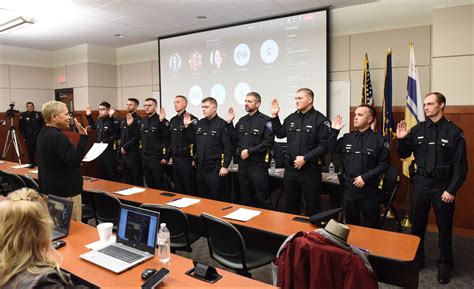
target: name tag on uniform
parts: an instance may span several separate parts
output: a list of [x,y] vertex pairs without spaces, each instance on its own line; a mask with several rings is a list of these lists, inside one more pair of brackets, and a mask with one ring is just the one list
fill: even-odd
[[313,127],[311,125],[307,125],[306,127],[311,129]]
[[416,138],[420,139],[424,139],[424,136],[419,136]]
[[444,143],[448,143],[449,141],[450,140],[442,139],[440,140]]

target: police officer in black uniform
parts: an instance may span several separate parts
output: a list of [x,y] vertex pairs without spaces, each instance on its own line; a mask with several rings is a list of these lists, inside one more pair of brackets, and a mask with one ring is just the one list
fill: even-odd
[[225,187],[225,177],[228,173],[228,167],[231,161],[232,149],[232,143],[227,128],[227,122],[217,115],[217,101],[211,97],[207,97],[202,100],[202,107],[204,118],[198,121],[192,120],[189,114],[185,115],[183,122],[186,128],[185,132],[191,139],[195,134],[196,152],[195,160],[197,167],[197,175],[196,179],[198,187],[198,195],[219,200],[229,200]]
[[303,195],[305,213],[310,216],[320,211],[321,175],[321,160],[327,151],[328,142],[331,129],[331,123],[323,114],[313,108],[314,94],[312,90],[307,88],[302,88],[297,91],[295,99],[297,111],[289,115],[284,121],[283,126],[277,116],[280,109],[277,99],[273,99],[271,114],[273,131],[278,138],[282,138],[287,137],[287,150],[285,155],[284,196],[288,212],[296,214],[300,213],[301,200]]
[[114,181],[118,180],[116,168],[117,168],[117,154],[118,146],[117,142],[120,137],[120,132],[119,121],[113,117],[114,111],[109,103],[104,101],[99,104],[99,116],[95,124],[90,106],[86,106],[86,114],[88,122],[91,128],[97,130],[96,141],[99,143],[108,143],[106,150],[98,157],[100,178]]
[[157,101],[153,98],[147,98],[144,104],[144,108],[147,115],[146,117],[142,119],[140,131],[141,133],[141,151],[143,172],[147,185],[151,188],[160,189],[164,171],[164,167],[168,162],[170,157],[168,148],[169,144],[169,123],[165,118],[165,113],[163,108],[158,116],[157,111]]
[[[342,120],[340,116],[335,117],[332,124],[332,131],[329,143],[329,152],[333,154],[343,154],[343,205],[346,223],[376,228],[377,227],[380,213],[379,206],[381,200],[380,191],[378,187],[383,174],[388,170],[390,163],[390,158],[389,145],[383,136],[375,133],[371,128],[371,124],[375,121],[376,113],[375,109],[371,106],[367,105],[361,105],[356,108],[353,124],[356,131],[349,133],[338,139],[339,130],[343,127]],[[362,220],[360,220],[360,214],[362,214]]]
[[240,192],[240,202],[245,205],[254,206],[258,206],[264,208],[270,208],[270,200],[268,192],[268,169],[270,162],[270,150],[273,144],[274,136],[272,129],[271,119],[267,116],[259,111],[259,107],[261,103],[261,96],[256,92],[250,92],[246,95],[245,104],[245,109],[248,114],[244,116],[237,122],[236,127],[233,126],[233,120],[235,117],[234,109],[230,107],[227,119],[229,133],[234,143],[237,143],[237,151],[239,158],[239,167],[238,171]]
[[122,170],[123,178],[126,183],[139,186],[143,186],[143,177],[141,159],[139,147],[140,141],[140,135],[141,119],[137,112],[139,101],[135,98],[129,98],[127,101],[127,116],[120,122],[121,142],[121,146],[120,153],[122,157]]
[[19,124],[20,130],[24,138],[27,148],[28,155],[30,166],[33,167],[36,165],[35,158],[35,154],[37,138],[40,131],[44,124],[44,120],[40,112],[34,111],[34,104],[31,102],[26,102],[26,111],[20,114],[20,120]]
[[170,121],[170,150],[173,163],[173,174],[175,186],[175,192],[182,193],[189,195],[196,195],[196,184],[195,180],[196,176],[195,168],[193,166],[193,161],[196,149],[195,150],[194,137],[188,137],[185,131],[183,120],[186,114],[189,114],[191,121],[198,120],[195,116],[186,112],[187,103],[187,97],[180,95],[176,95],[174,102],[174,106],[177,113]]
[[437,281],[441,284],[449,283],[454,264],[452,246],[452,230],[455,205],[455,197],[466,178],[467,172],[466,144],[462,130],[444,117],[444,110],[446,103],[446,97],[437,91],[426,95],[423,103],[425,115],[429,119],[416,125],[408,130],[406,121],[401,121],[397,126],[397,149],[401,158],[408,158],[413,152],[414,158],[411,168],[412,192],[410,197],[412,226],[412,234],[419,236],[421,241],[417,256],[423,267],[424,261],[424,238],[431,206],[433,207],[439,232],[440,259],[438,261],[438,272]]

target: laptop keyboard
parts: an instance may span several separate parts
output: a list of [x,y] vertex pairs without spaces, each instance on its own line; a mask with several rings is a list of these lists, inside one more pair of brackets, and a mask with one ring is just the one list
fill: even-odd
[[143,256],[115,246],[108,246],[104,248],[97,251],[107,255],[123,261],[128,263],[132,263],[142,258],[143,258]]

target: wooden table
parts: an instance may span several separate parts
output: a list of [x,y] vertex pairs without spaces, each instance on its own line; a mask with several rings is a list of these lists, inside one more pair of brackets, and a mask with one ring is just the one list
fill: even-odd
[[[371,251],[370,260],[376,272],[379,281],[408,288],[417,288],[418,282],[418,267],[414,260],[420,239],[415,236],[393,232],[367,228],[353,225],[349,225],[351,229],[348,240],[349,244]],[[292,220],[296,215],[261,209],[256,209],[263,213],[247,222],[228,220],[239,228],[246,240],[258,245],[263,250],[275,253],[286,237],[299,231],[309,231],[317,228],[309,223],[304,223]],[[202,198],[200,203],[181,209],[188,215],[192,227],[200,227],[199,215],[204,212],[220,218],[238,208],[255,208]],[[153,203],[163,204],[187,195],[177,194],[171,198],[161,195],[163,191],[148,188],[143,192],[127,196],[113,194],[123,201],[134,204]],[[84,180],[84,191],[97,190],[112,193],[119,190],[134,187],[126,184],[103,180],[90,181]],[[35,179],[35,174],[30,173],[31,169],[14,169],[10,167],[16,163],[7,162],[0,165],[0,170],[7,170],[14,173],[21,174],[27,173]],[[221,210],[231,205],[232,209]]]
[[[120,274],[116,274],[103,268],[81,259],[78,256],[90,250],[84,246],[98,240],[98,234],[95,228],[72,220],[69,235],[64,239],[67,245],[57,250],[62,254],[64,259],[61,268],[79,278],[101,288],[139,288],[143,282],[140,277],[142,271],[148,268],[153,268],[158,269],[162,267],[157,258],[152,259]],[[176,255],[172,255],[171,262],[169,267],[170,273],[160,288],[256,288],[260,289],[269,288],[277,288],[270,285],[226,271],[221,269],[217,269],[218,273],[223,276],[220,280],[213,284],[207,283],[185,275],[186,271],[193,267],[192,260]]]

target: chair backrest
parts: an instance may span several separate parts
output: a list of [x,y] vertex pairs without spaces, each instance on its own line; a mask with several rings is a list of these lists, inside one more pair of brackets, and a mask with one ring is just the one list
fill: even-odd
[[95,213],[97,219],[102,222],[112,222],[117,227],[120,216],[120,211],[121,203],[119,199],[112,195],[108,193],[100,191],[93,190],[89,190],[90,195]]
[[27,187],[35,190],[39,192],[39,186],[37,182],[30,176],[26,174],[22,175],[19,175],[22,179]]
[[205,213],[200,215],[204,228],[204,232],[207,239],[211,258],[215,259],[213,254],[215,254],[224,259],[241,260],[244,271],[248,269],[247,268],[245,257],[246,246],[242,235],[233,225],[221,219]]
[[389,194],[393,194],[396,190],[398,186],[400,181],[399,169],[391,165],[387,171],[383,180],[383,184],[382,189],[385,193]]
[[160,214],[160,223],[165,223],[169,231],[170,231],[171,245],[173,248],[173,240],[185,238],[188,245],[190,249],[189,230],[189,225],[187,215],[177,208],[171,206],[158,204],[142,204],[141,207],[147,209],[161,213]]
[[7,190],[10,192],[26,187],[27,187],[24,181],[23,180],[19,175],[11,173],[7,171],[2,171],[3,175],[5,179],[4,179],[8,184],[9,185]]

